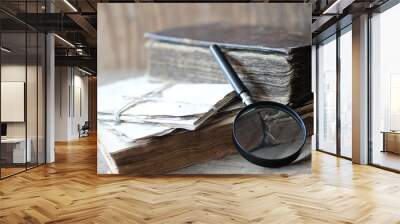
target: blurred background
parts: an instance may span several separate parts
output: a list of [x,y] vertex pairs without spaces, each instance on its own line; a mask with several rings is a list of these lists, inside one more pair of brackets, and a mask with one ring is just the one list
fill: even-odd
[[117,80],[126,78],[137,73],[142,73],[146,70],[147,64],[147,54],[144,44],[145,44],[144,33],[157,31],[168,28],[208,23],[223,22],[235,24],[242,24],[261,25],[290,30],[290,32],[301,34],[309,36],[311,42],[310,21],[311,4],[308,4],[309,7],[303,7],[303,3],[281,3],[277,4],[255,3],[232,3],[228,4],[224,3],[196,3],[190,4],[168,3],[159,4],[153,3],[138,3],[136,4],[99,4],[98,7],[98,43],[98,84],[100,85]]

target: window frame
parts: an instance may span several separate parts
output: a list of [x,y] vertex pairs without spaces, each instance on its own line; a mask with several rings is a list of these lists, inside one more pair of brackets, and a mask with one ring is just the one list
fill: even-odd
[[[341,79],[340,56],[340,37],[346,33],[352,31],[352,25],[351,18],[350,14],[337,22],[341,24],[336,24],[332,25],[332,27],[327,29],[327,33],[321,33],[321,36],[316,37],[314,43],[316,46],[315,56],[316,58],[316,66],[315,70],[316,78],[316,95],[315,100],[316,106],[316,110],[315,114],[316,118],[316,135],[315,139],[316,143],[316,151],[322,152],[331,155],[346,159],[347,160],[351,160],[353,158],[342,155],[341,150],[341,130],[340,107],[341,99],[340,83]],[[336,105],[336,149],[335,153],[330,152],[320,148],[319,145],[319,132],[320,134],[319,125],[319,116],[320,109],[318,97],[320,93],[319,89],[320,79],[319,69],[319,65],[318,61],[320,56],[319,55],[318,50],[321,44],[325,44],[331,41],[336,41]],[[335,32],[331,32],[334,28]]]
[[373,55],[372,48],[372,20],[375,14],[379,14],[383,13],[388,10],[397,5],[400,4],[400,0],[389,0],[379,6],[372,9],[368,11],[368,32],[367,36],[368,40],[368,70],[367,68],[368,76],[368,112],[367,110],[368,116],[368,153],[367,151],[368,159],[368,165],[379,168],[385,170],[397,173],[400,173],[400,170],[381,165],[373,162],[373,143],[372,138],[373,140],[372,123],[372,68],[372,53]]

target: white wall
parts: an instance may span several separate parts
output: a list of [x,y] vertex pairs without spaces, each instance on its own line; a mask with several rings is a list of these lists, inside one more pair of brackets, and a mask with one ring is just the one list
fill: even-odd
[[55,141],[64,141],[68,139],[68,121],[67,117],[69,116],[68,111],[68,102],[69,98],[68,93],[68,85],[70,84],[68,72],[68,67],[56,67],[55,70]]
[[69,67],[56,67],[55,98],[55,141],[67,141],[79,138],[78,125],[83,125],[88,119],[88,78],[81,72],[75,68]]
[[[8,64],[10,65],[2,65],[1,68],[1,81],[18,81],[25,82],[26,69],[25,65],[15,65]],[[7,125],[7,137],[25,137],[25,126],[26,126],[25,122],[8,122]],[[1,108],[1,110],[7,110],[7,108]],[[32,68],[28,67],[28,71]],[[28,74],[32,74],[29,71]]]
[[[26,114],[26,120],[24,119],[20,122],[7,122],[7,137],[13,138],[14,137],[20,138],[26,135],[29,140],[32,153],[32,161],[36,162],[36,158],[39,159],[38,163],[43,163],[45,158],[44,156],[45,144],[45,118],[44,111],[45,101],[44,79],[45,75],[42,71],[42,67],[30,66],[32,65],[25,66],[25,64],[3,64],[1,67],[1,82],[24,82],[26,89],[20,94],[24,94],[26,90],[26,100],[19,112]],[[17,113],[9,110],[16,110],[16,108],[3,107],[1,108],[2,112]],[[7,98],[7,95],[2,95],[2,98]]]
[[88,121],[88,77],[86,76],[82,76],[82,72],[81,74],[79,71],[78,76],[75,69],[74,81],[73,83],[74,89],[74,96],[72,96],[72,99],[74,99],[74,103],[73,101],[74,106],[71,111],[72,111],[72,115],[71,126],[72,127],[71,132],[72,138],[78,138],[79,136],[78,127],[77,129],[78,124],[83,125],[85,121]]
[[[36,76],[36,67],[32,66],[19,65],[15,64],[7,64],[1,66],[1,81],[4,82],[14,82],[12,81],[25,82],[26,84],[26,75],[28,76],[28,80],[31,81],[33,78],[30,76]],[[25,130],[26,122],[7,122],[7,133],[8,137],[25,137]],[[28,122],[29,122],[28,126],[31,127],[35,124],[30,123],[33,122],[36,124],[36,114],[28,113]],[[28,97],[27,101],[32,101],[32,97],[36,98],[36,89],[29,89],[28,94],[27,92]],[[7,108],[1,108],[1,110],[7,110]],[[35,119],[31,118],[33,114]],[[36,86],[36,80],[34,84]],[[32,112],[29,109],[28,112]],[[30,132],[27,136],[29,137]],[[28,83],[31,84],[33,83]],[[35,107],[36,109],[36,104]],[[35,128],[36,130],[36,125]]]

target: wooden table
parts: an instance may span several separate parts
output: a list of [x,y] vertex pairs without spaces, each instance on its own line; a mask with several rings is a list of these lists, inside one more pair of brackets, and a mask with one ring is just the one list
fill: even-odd
[[383,148],[382,152],[390,152],[398,154],[400,154],[400,131],[384,131],[380,133],[384,134],[383,135]]

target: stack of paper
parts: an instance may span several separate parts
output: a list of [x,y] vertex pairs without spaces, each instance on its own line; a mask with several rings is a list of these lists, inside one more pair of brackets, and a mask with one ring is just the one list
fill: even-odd
[[150,82],[145,75],[138,78],[134,78],[117,82],[112,84],[103,86],[99,88],[99,99],[98,118],[103,126],[124,138],[125,141],[133,141],[154,136],[161,136],[170,133],[176,129],[195,130],[222,107],[231,101],[235,95],[230,84],[190,84],[156,83]]

